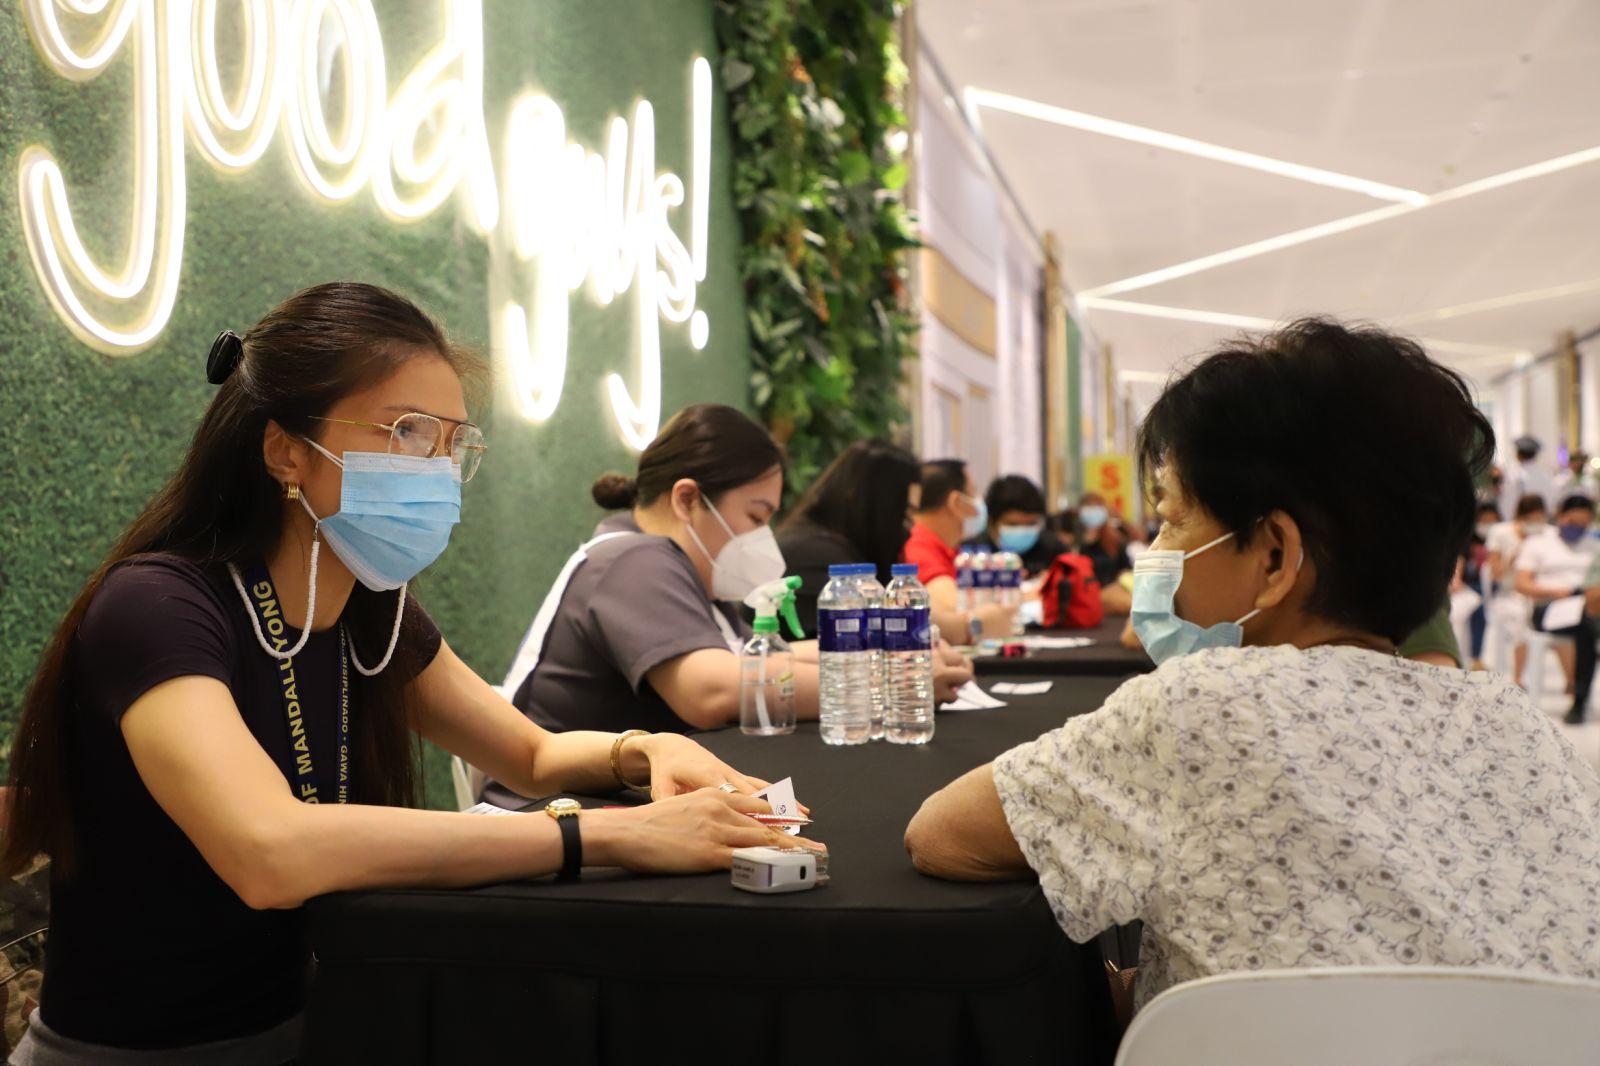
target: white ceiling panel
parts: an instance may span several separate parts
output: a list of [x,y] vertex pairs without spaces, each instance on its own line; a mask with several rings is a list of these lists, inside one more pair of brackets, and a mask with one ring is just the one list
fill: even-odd
[[[974,87],[1429,194],[1600,145],[1600,0],[983,0],[919,0],[918,33],[960,91]],[[1313,311],[1387,322],[1437,309],[1600,278],[1600,166],[1597,162],[1114,296],[1117,300],[1275,319]],[[978,111],[988,147],[1037,227],[1057,234],[1068,283],[1079,292],[1387,205],[1381,200],[985,108]],[[1561,331],[1600,325],[1600,288],[1408,326],[1448,341],[1514,350],[1546,350]],[[1119,366],[1156,370],[1228,333],[1216,327],[1092,310],[1089,323],[1115,347]],[[1481,373],[1486,362],[1460,356],[1462,368]]]

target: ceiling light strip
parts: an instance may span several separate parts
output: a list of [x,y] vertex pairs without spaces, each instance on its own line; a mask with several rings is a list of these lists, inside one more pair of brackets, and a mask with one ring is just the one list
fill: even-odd
[[1429,207],[1567,170],[1600,160],[1599,146],[1491,176],[1442,191],[1420,205],[1395,204],[1273,237],[1085,290],[1083,295],[1097,297],[1109,296],[1144,288],[1250,258],[1405,215]]
[[[1281,320],[1188,308],[1176,307],[1080,295],[1076,298],[1080,310],[1093,310],[1259,331],[1271,331],[1285,323]],[[1435,351],[1467,356],[1477,359],[1513,359],[1530,355],[1529,350],[1500,346],[1479,344],[1419,336],[1414,338],[1425,347]]]
[[1062,126],[1164,149],[1323,186],[1340,189],[1394,202],[1419,205],[1429,200],[1426,193],[1327,170],[1277,159],[1002,93],[969,87],[964,94],[969,112],[978,107],[986,107]]
[[1445,320],[1457,317],[1485,312],[1528,303],[1550,300],[1600,289],[1600,278],[1541,289],[1520,292],[1397,317],[1389,320],[1392,325],[1406,325]]

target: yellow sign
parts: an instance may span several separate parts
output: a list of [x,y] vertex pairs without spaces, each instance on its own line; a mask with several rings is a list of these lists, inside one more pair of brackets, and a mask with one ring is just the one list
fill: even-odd
[[1109,512],[1126,520],[1134,519],[1138,501],[1131,456],[1107,453],[1087,457],[1085,461],[1084,493],[1096,493],[1103,497]]

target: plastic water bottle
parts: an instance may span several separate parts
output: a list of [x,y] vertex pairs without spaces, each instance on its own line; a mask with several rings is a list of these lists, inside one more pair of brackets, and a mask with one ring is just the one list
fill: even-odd
[[1020,610],[1023,598],[1022,586],[1023,562],[1019,554],[1008,551],[999,551],[991,557],[991,566],[995,573],[997,601],[1011,613],[1013,635],[1023,634],[1024,623]]
[[875,741],[883,739],[885,706],[884,685],[885,681],[882,630],[882,612],[884,604],[885,587],[876,579],[876,565],[869,563],[855,564],[858,585],[865,599],[868,640],[868,657],[870,665],[870,678],[871,708],[869,738]]
[[994,583],[995,574],[991,567],[991,554],[979,545],[972,549],[970,557],[970,565],[972,572],[972,603],[974,607],[982,607],[995,602]]
[[926,589],[917,579],[915,565],[897,563],[892,569],[892,579],[885,593],[883,613],[886,680],[885,689],[885,735],[888,742],[900,744],[923,744],[932,738],[935,726],[935,690],[929,597]]
[[963,545],[956,556],[954,562],[957,574],[957,610],[962,613],[970,613],[977,604],[973,596],[974,573],[972,565],[973,546]]
[[820,711],[820,732],[824,743],[836,745],[865,744],[869,739],[871,715],[870,664],[867,642],[866,602],[850,564],[829,566],[829,580],[818,597],[818,618]]

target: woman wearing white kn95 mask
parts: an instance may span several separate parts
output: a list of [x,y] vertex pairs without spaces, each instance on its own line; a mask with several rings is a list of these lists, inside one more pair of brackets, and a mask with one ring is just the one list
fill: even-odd
[[[185,461],[137,518],[73,603],[42,656],[14,741],[0,877],[52,857],[50,942],[42,1003],[12,1064],[280,1064],[295,1059],[310,963],[302,902],[330,892],[383,887],[453,887],[578,873],[587,864],[666,873],[728,869],[734,848],[793,841],[748,816],[771,808],[750,794],[763,787],[683,736],[548,732],[528,720],[454,654],[407,584],[444,551],[487,445],[468,411],[462,380],[476,365],[410,300],[371,285],[334,282],[292,295],[244,335],[219,334],[206,368],[217,392],[201,417]],[[656,803],[577,812],[558,799],[547,817],[494,818],[416,809],[420,735],[469,760],[524,797],[648,788]],[[759,567],[760,552],[739,553],[738,581]]]
[[[636,475],[606,474],[593,483],[592,496],[601,507],[620,512],[603,520],[571,557],[536,613],[504,682],[515,704],[538,723],[552,730],[629,729],[683,733],[733,724],[739,713],[739,651],[753,631],[740,614],[741,602],[759,586],[785,576],[786,566],[771,529],[784,489],[784,455],[768,432],[738,410],[715,403],[687,406],[669,419],[639,458]],[[797,716],[815,720],[818,710],[816,641],[794,642]],[[503,805],[515,800],[501,783],[491,780],[482,797]]]

